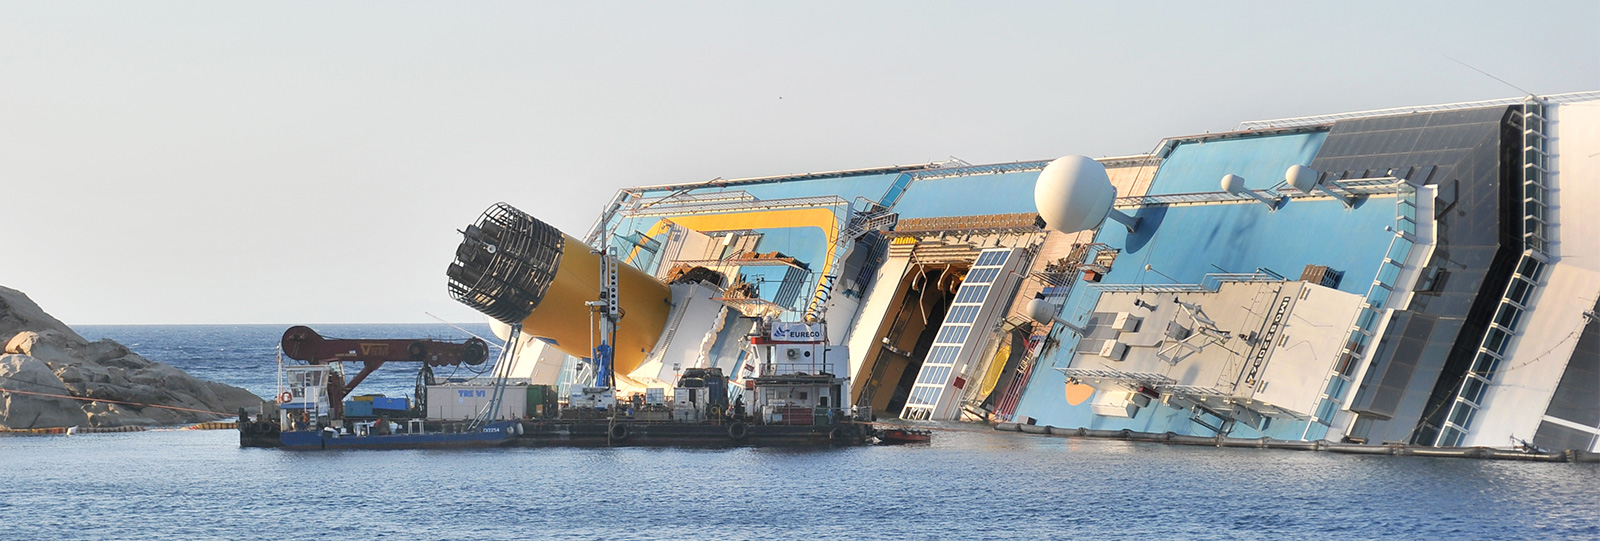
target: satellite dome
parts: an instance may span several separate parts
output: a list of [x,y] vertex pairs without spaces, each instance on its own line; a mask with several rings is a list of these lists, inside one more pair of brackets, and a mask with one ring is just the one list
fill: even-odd
[[1285,179],[1288,184],[1297,190],[1303,193],[1310,193],[1317,184],[1319,173],[1316,171],[1301,165],[1296,164],[1290,166],[1286,172]]
[[1034,298],[1027,303],[1024,312],[1033,320],[1039,323],[1049,323],[1055,318],[1059,308],[1045,300],[1038,298]]
[[1056,316],[1061,308],[1042,298],[1034,298],[1028,302],[1024,309],[1025,313],[1037,323],[1048,325],[1053,323],[1082,336],[1088,335],[1088,331],[1083,327],[1069,322]]
[[1245,187],[1245,182],[1243,178],[1237,175],[1231,174],[1226,174],[1221,181],[1221,186],[1224,191],[1231,193],[1238,194],[1247,190]]
[[1069,155],[1050,162],[1039,174],[1035,188],[1035,201],[1037,211],[1051,229],[1066,233],[1072,233],[1095,228],[1103,222],[1112,208],[1117,193],[1103,165],[1090,158],[1079,155]]
[[1261,202],[1266,205],[1275,212],[1282,197],[1274,198],[1269,198],[1258,193],[1246,187],[1244,178],[1234,174],[1228,174],[1221,178],[1220,186],[1226,192],[1237,195],[1247,196]]

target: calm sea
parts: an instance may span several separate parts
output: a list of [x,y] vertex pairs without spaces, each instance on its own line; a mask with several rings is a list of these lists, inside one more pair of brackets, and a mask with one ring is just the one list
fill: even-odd
[[[1273,450],[1200,448],[1052,438],[978,431],[940,431],[931,445],[826,449],[504,449],[461,451],[292,452],[238,448],[236,434],[226,431],[169,431],[98,435],[0,438],[0,539],[366,539],[519,539],[552,537],[596,539],[897,538],[1413,539],[1600,538],[1600,465],[1519,463],[1445,459],[1367,457]],[[84,335],[114,337],[153,359],[266,394],[275,386],[273,346],[282,327],[85,327]],[[344,336],[404,336],[421,331],[445,337],[448,326],[325,326],[324,334]],[[410,376],[396,376],[384,384],[409,392]]]

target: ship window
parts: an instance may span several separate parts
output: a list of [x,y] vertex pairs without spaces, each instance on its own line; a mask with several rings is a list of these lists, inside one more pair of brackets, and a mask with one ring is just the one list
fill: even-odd
[[1360,358],[1354,353],[1346,351],[1341,356],[1338,362],[1338,366],[1337,370],[1340,375],[1349,376],[1353,373],[1356,365],[1356,361]]
[[1453,447],[1459,445],[1462,435],[1461,431],[1453,427],[1446,427],[1441,433],[1438,442],[1440,446]]
[[1383,265],[1378,274],[1377,279],[1379,282],[1387,286],[1393,286],[1400,271],[1400,264],[1396,262],[1388,262]]
[[1390,293],[1390,290],[1380,287],[1372,288],[1371,293],[1368,297],[1367,302],[1374,307],[1382,307],[1387,300]]
[[1343,390],[1348,382],[1343,377],[1333,377],[1326,389],[1325,393],[1328,397],[1336,399],[1341,396]]
[[1413,244],[1412,242],[1403,238],[1397,237],[1393,242],[1390,250],[1387,255],[1388,258],[1397,262],[1404,262],[1409,254]]
[[1492,377],[1500,361],[1498,357],[1488,352],[1484,352],[1480,351],[1477,358],[1474,363],[1472,370],[1478,373],[1483,374],[1487,377]]
[[1336,404],[1330,400],[1324,399],[1319,405],[1315,416],[1320,420],[1326,420],[1332,418],[1336,410]]
[[1370,308],[1363,308],[1357,320],[1357,326],[1361,328],[1369,331],[1374,329],[1378,313]]
[[1520,319],[1522,311],[1514,306],[1509,304],[1502,304],[1499,313],[1496,317],[1495,322],[1501,326],[1510,329],[1516,329],[1516,326]]
[[1484,348],[1499,355],[1503,355],[1504,353],[1508,336],[1505,332],[1497,328],[1491,328],[1488,332],[1484,344]]
[[1481,404],[1481,399],[1486,385],[1484,381],[1476,377],[1469,376],[1466,381],[1462,391],[1461,398],[1475,404]]
[[1537,281],[1542,271],[1543,265],[1537,260],[1530,258],[1526,258],[1517,272],[1533,281]]
[[1531,285],[1527,282],[1519,279],[1520,280],[1513,280],[1507,294],[1506,298],[1518,304],[1526,306],[1526,299],[1531,289]]
[[1353,330],[1350,335],[1345,346],[1350,351],[1357,354],[1361,353],[1370,340],[1369,336],[1361,330]]
[[1455,409],[1450,418],[1450,422],[1458,426],[1468,426],[1475,412],[1475,408],[1469,407],[1464,404],[1460,404]]

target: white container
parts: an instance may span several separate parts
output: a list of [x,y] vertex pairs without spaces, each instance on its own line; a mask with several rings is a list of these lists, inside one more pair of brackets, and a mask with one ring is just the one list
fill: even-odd
[[1099,352],[1100,356],[1105,357],[1109,359],[1118,361],[1122,360],[1126,353],[1127,349],[1127,345],[1119,341],[1113,340],[1106,340],[1103,344]]
[[1137,330],[1142,319],[1127,312],[1118,312],[1114,320],[1113,328],[1120,332],[1133,332]]
[[[427,418],[438,420],[466,420],[475,419],[482,410],[488,406],[494,396],[494,386],[483,384],[447,384],[427,386]],[[525,416],[527,391],[526,385],[507,385],[504,390],[498,411],[491,420],[510,419],[518,419]]]

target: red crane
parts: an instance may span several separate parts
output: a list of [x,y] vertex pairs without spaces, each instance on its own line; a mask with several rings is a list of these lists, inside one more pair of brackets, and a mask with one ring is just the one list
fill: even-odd
[[320,365],[335,362],[362,362],[364,367],[348,383],[337,373],[330,374],[327,381],[327,391],[331,418],[343,419],[343,399],[368,376],[387,362],[420,362],[429,367],[460,365],[480,365],[488,359],[488,346],[482,339],[472,338],[459,342],[425,339],[343,339],[323,337],[311,328],[304,326],[295,326],[286,330],[281,341],[283,353],[292,359]]

